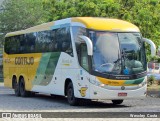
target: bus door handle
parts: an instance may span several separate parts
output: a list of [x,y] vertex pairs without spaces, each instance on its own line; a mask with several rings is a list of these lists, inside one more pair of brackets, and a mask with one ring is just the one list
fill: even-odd
[[81,80],[83,80],[83,77],[81,77]]

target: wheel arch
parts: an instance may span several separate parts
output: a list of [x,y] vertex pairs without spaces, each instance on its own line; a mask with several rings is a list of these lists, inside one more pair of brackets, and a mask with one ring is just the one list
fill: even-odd
[[19,78],[19,83],[22,78],[24,79],[24,76],[22,75],[20,75]]
[[14,84],[16,80],[17,82],[17,77],[18,76],[14,75],[12,77],[12,87],[14,90]]
[[68,77],[65,81],[64,88],[64,94],[66,97],[67,93],[67,87],[70,82],[73,84],[72,80],[69,78]]
[[22,78],[23,78],[24,84],[26,89],[26,86],[25,79],[23,75],[21,75],[20,74],[19,79],[18,83],[19,81],[19,85]]

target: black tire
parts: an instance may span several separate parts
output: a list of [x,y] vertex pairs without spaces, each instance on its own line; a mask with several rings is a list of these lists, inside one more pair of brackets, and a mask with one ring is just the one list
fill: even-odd
[[16,77],[15,80],[13,82],[14,84],[13,85],[14,91],[16,96],[20,96],[20,92],[19,83],[18,84]]
[[25,83],[23,78],[21,78],[19,83],[20,95],[23,97],[27,97],[31,95],[31,92],[25,90]]
[[67,87],[67,98],[68,102],[71,106],[75,106],[78,105],[79,102],[78,97],[77,99],[74,95],[74,91],[73,84],[70,82]]
[[123,103],[123,100],[112,100],[112,102],[114,105],[118,105]]

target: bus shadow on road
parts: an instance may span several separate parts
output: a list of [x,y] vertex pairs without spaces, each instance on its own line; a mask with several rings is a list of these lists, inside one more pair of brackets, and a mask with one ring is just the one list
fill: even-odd
[[67,101],[67,99],[63,96],[56,95],[52,96],[43,94],[37,94],[33,97],[30,98],[36,98],[40,100],[43,100],[54,103],[54,102],[58,103],[56,102],[64,104],[68,104]]
[[[123,104],[119,105],[114,105],[113,102],[112,104],[110,100],[104,101],[94,101],[96,100],[92,101],[94,100],[90,101],[86,100],[82,100],[78,106],[74,106],[76,109],[76,107],[81,108],[79,107],[84,108],[125,108],[130,107],[132,106],[126,106],[124,101],[124,106]],[[41,94],[36,94],[35,98],[39,98],[37,99],[48,101],[54,103],[59,103],[64,105],[68,105],[69,107],[68,101],[67,103],[67,98],[64,98],[66,97],[56,95],[52,96],[45,95]]]
[[120,105],[114,105],[114,104],[109,102],[109,101],[106,102],[102,101],[104,102],[100,101],[90,101],[85,104],[80,105],[82,106],[85,106],[89,108],[125,108],[130,107],[132,106],[127,106],[122,104]]

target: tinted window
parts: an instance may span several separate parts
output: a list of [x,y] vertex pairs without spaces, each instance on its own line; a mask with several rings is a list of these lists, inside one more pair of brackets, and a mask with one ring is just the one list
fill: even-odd
[[57,48],[61,49],[61,51],[65,52],[71,55],[72,57],[73,55],[72,44],[71,44],[70,29],[68,28],[61,28],[63,29],[59,29],[57,32],[57,36],[58,34],[57,39],[57,44],[59,47]]
[[62,28],[54,30],[43,31],[39,32],[29,33],[23,35],[19,35],[11,37],[7,37],[5,41],[5,52],[9,54],[14,54],[31,53],[36,53],[53,52],[65,52],[73,56],[72,44],[71,43],[70,31],[69,27],[65,27],[67,28]]
[[35,49],[36,52],[51,52],[53,51],[49,50],[49,45],[51,44],[52,38],[51,40],[52,31],[44,31],[40,32],[37,32],[36,35],[37,35]]
[[19,40],[19,36],[15,36],[17,37],[11,37],[6,39],[5,44],[5,49],[6,53],[11,54],[18,53],[19,51],[20,41]]
[[88,71],[89,70],[88,59],[87,48],[86,44],[81,44],[80,47],[80,56],[81,54],[80,59],[80,65],[85,69]]
[[28,33],[24,35],[24,40],[20,40],[22,41],[21,44],[23,47],[24,45],[24,53],[34,53],[35,51],[35,45],[36,37],[36,33]]
[[73,37],[74,41],[75,41],[77,54],[79,58],[79,62],[80,60],[80,45],[82,42],[80,37],[78,36],[87,36],[87,32],[85,28],[76,26],[75,26],[73,27],[72,28]]
[[77,26],[73,26],[75,27],[72,27],[73,38],[74,40],[76,45],[76,49],[78,57],[79,64],[86,70],[88,71],[89,70],[88,59],[87,48],[86,44],[83,43],[80,37],[81,36],[87,36],[87,30],[85,28]]

